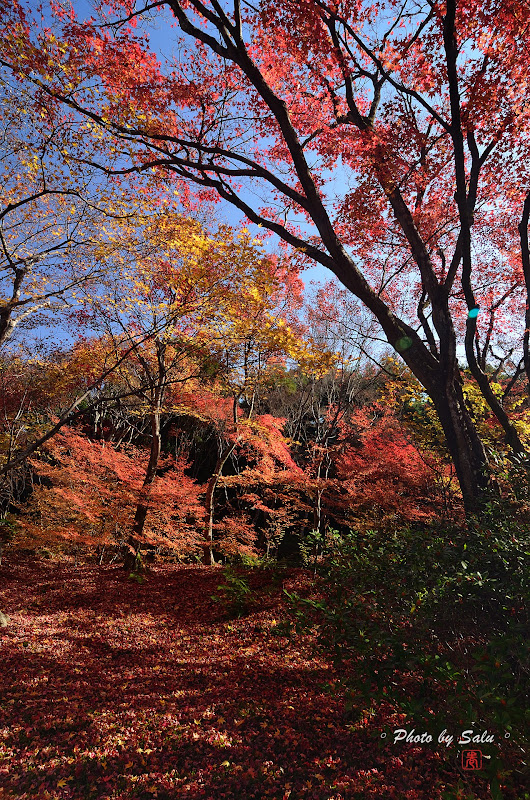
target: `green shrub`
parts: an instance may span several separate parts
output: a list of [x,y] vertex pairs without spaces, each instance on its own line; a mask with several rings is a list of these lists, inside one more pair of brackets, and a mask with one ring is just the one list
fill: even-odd
[[302,559],[304,566],[308,566],[315,567],[319,557],[331,557],[343,544],[343,538],[337,530],[329,528],[324,532],[314,529],[307,533],[299,544]]
[[231,567],[226,567],[223,572],[224,583],[217,586],[217,594],[212,596],[213,601],[221,604],[224,608],[229,617],[239,617],[249,612],[253,600],[252,591],[246,579],[239,574]]
[[17,532],[18,526],[14,517],[10,514],[0,520],[0,544],[8,544],[12,542]]
[[[342,666],[347,713],[353,718],[362,717],[366,708],[383,702],[428,731],[437,717],[445,727],[474,723],[474,730],[496,730],[505,749],[505,733],[524,750],[528,748],[530,649],[528,638],[530,587],[530,540],[528,530],[511,522],[498,506],[492,506],[483,520],[464,529],[435,526],[397,531],[353,532],[339,544],[320,568],[322,596],[319,600],[290,596],[298,626],[302,628],[301,609],[305,609],[305,623],[317,626],[319,644]],[[493,774],[499,769],[500,753],[494,751],[484,770]]]
[[248,569],[257,568],[262,566],[263,559],[259,558],[258,556],[250,555],[243,553],[237,553],[231,560],[234,565],[239,564],[243,567]]

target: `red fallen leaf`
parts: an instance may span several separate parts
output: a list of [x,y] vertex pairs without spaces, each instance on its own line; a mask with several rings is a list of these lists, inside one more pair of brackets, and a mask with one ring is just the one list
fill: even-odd
[[[84,596],[85,602],[72,611],[67,590],[55,612],[43,616],[36,610],[20,612],[22,624],[33,642],[49,641],[29,659],[11,641],[3,651],[4,690],[14,702],[3,706],[1,730],[10,732],[1,745],[11,748],[1,776],[14,798],[25,796],[59,800],[73,790],[57,783],[75,774],[77,785],[100,786],[109,797],[127,792],[120,780],[139,791],[155,788],[160,796],[179,797],[242,797],[254,781],[263,799],[313,796],[324,791],[321,778],[332,765],[326,796],[419,799],[428,790],[429,800],[440,800],[447,789],[447,763],[437,775],[438,756],[419,749],[395,759],[378,751],[379,731],[394,724],[383,711],[361,731],[352,732],[344,724],[342,699],[322,692],[324,681],[339,681],[340,673],[314,655],[311,637],[291,641],[286,652],[277,650],[277,638],[267,633],[270,620],[282,616],[280,607],[257,611],[230,632],[225,621],[212,621],[204,611],[203,598],[213,592],[219,580],[214,570],[160,566],[153,570],[150,581],[151,592],[142,595],[124,590],[119,574],[88,567],[76,572],[54,568],[55,578],[71,591]],[[51,576],[14,559],[8,574],[2,567],[1,605],[24,608]],[[119,645],[125,653],[118,664],[101,652],[101,642],[110,650]],[[292,572],[288,580],[307,590],[311,586],[305,572]],[[258,652],[242,657],[241,650],[256,642],[255,626],[261,624]],[[487,790],[477,777],[473,792],[480,797]],[[176,595],[181,599],[179,611],[167,613]],[[63,699],[75,696],[76,709]],[[129,676],[130,688],[123,687],[124,675]],[[231,739],[230,749],[218,746]],[[77,728],[74,738],[69,737],[73,725]]]

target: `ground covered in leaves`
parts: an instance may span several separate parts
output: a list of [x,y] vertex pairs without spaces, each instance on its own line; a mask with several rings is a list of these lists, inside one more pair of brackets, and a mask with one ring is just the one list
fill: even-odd
[[[394,743],[392,732],[404,723],[380,709],[354,724],[346,715],[342,695],[329,690],[337,678],[332,665],[319,658],[310,635],[288,639],[276,630],[286,614],[282,590],[308,592],[312,576],[297,569],[286,573],[272,593],[260,572],[253,576],[258,602],[251,614],[230,621],[222,605],[210,599],[223,579],[220,568],[156,566],[140,586],[117,566],[75,565],[67,561],[48,561],[10,552],[0,567],[0,609],[9,616],[9,627],[0,629],[1,663],[0,730],[0,799],[59,798],[125,800],[129,798],[258,798],[336,800],[349,798],[423,800],[490,797],[487,783],[458,769],[456,748]],[[464,777],[465,792],[456,788]]]

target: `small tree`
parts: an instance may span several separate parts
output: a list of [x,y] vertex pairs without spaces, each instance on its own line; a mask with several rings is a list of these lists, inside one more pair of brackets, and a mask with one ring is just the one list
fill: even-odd
[[[118,543],[127,538],[130,522],[142,492],[145,456],[139,448],[129,446],[116,450],[111,444],[91,441],[81,432],[65,427],[46,445],[43,456],[31,462],[39,480],[27,509],[20,519],[20,525],[26,535],[40,543],[75,542],[88,546]],[[200,487],[186,475],[186,460],[164,459],[164,472],[152,488],[149,526],[144,536],[144,542],[174,550],[181,554],[191,553],[197,550],[200,535],[188,519],[201,514],[199,499]]]

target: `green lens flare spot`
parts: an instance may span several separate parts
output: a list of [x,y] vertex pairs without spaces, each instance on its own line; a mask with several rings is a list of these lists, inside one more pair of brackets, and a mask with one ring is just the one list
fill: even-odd
[[399,352],[403,352],[409,349],[413,345],[412,339],[408,336],[402,336],[395,344],[395,349]]
[[473,319],[477,318],[480,310],[477,306],[476,308],[473,308],[468,311],[468,318]]

